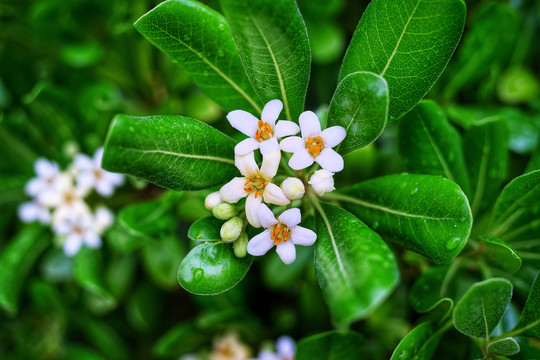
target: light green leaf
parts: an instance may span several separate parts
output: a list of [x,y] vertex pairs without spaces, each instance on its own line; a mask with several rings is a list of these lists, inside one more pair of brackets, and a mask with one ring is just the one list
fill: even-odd
[[348,75],[340,82],[332,98],[328,111],[327,127],[338,125],[343,127],[347,130],[347,135],[343,142],[338,146],[339,152],[344,155],[370,144],[381,134],[386,124],[388,109],[388,88],[385,80],[381,77],[375,74],[367,72],[357,72]]
[[162,116],[136,117],[124,115],[117,115],[111,126],[105,147],[102,165],[107,171],[126,173],[139,177],[163,187],[178,190],[192,190],[208,188],[228,181],[238,173],[234,165],[234,141],[222,133],[208,125],[193,119],[181,116]]
[[445,178],[430,175],[400,174],[381,177],[363,182],[352,186],[343,191],[343,194],[329,194],[327,198],[340,201],[344,207],[357,216],[369,226],[383,236],[387,237],[399,245],[427,256],[438,264],[446,264],[451,262],[459,253],[466,243],[472,226],[472,218],[468,202],[466,197],[456,184]]
[[282,99],[284,107],[284,114],[280,118],[284,117],[288,120],[297,121],[298,117],[303,110],[306,93],[309,80],[311,56],[307,32],[303,19],[294,0],[258,0],[255,7],[253,2],[248,0],[221,0],[220,4],[230,24],[238,50],[248,77],[259,97],[265,102],[275,99]]
[[424,100],[403,117],[399,124],[399,151],[406,167],[412,172],[424,174],[441,175],[458,184],[467,195],[470,191],[470,184],[465,166],[465,162],[461,145],[461,138],[457,131],[449,124],[443,111],[436,103],[430,100]]
[[180,65],[190,76],[198,87],[227,111],[239,109],[261,113],[260,101],[251,87],[241,63],[239,55],[233,40],[230,28],[225,18],[214,10],[197,1],[191,0],[170,0],[162,3],[139,19],[135,24],[136,29],[152,43],[170,57],[172,61]]
[[362,359],[365,353],[364,346],[364,339],[360,334],[352,331],[342,332],[333,331],[311,336],[303,339],[298,343],[296,360],[330,359],[353,360]]
[[540,309],[540,272],[536,277],[536,278],[532,286],[518,323],[513,331],[514,335],[520,334],[524,336],[528,336],[538,338],[540,338],[540,312],[537,310]]
[[226,291],[237,285],[245,276],[251,265],[253,259],[250,255],[244,258],[238,258],[234,255],[232,244],[221,242],[214,242],[200,244],[191,250],[181,263],[178,270],[178,280],[180,284],[185,290],[198,295],[215,295]]
[[522,261],[518,254],[510,245],[492,236],[480,236],[480,239],[485,249],[484,259],[490,264],[511,274],[517,271],[521,267]]
[[391,360],[427,360],[431,359],[436,349],[443,334],[447,331],[450,326],[446,325],[442,327],[432,322],[424,322],[412,329],[406,337],[402,339],[392,354]]
[[209,217],[202,218],[194,222],[190,227],[188,231],[188,236],[191,240],[196,241],[221,241],[220,230],[224,222],[223,220],[220,220],[212,216],[207,216]]
[[488,339],[493,330],[497,325],[502,317],[512,297],[512,284],[505,279],[499,278],[493,278],[475,284],[468,290],[456,305],[453,316],[454,325],[457,330],[469,336],[479,338]]
[[449,312],[452,310],[454,303],[450,295],[453,285],[452,281],[459,267],[459,263],[457,259],[452,265],[438,266],[434,266],[429,268],[417,278],[410,291],[409,296],[410,303],[417,312],[427,312],[432,310],[440,304],[446,303]]
[[513,338],[509,337],[509,338],[500,339],[493,342],[488,345],[486,350],[488,354],[495,355],[508,356],[517,354],[520,350],[520,346]]
[[359,71],[368,71],[376,73],[387,80],[390,95],[389,124],[410,110],[417,102],[421,100],[436,81],[446,66],[458,43],[464,26],[465,16],[465,3],[460,0],[444,0],[435,2],[430,0],[406,0],[402,1],[384,0],[373,0],[365,11],[355,32],[345,56],[339,76],[340,81],[349,74]]
[[332,205],[322,204],[317,206],[318,214],[316,219],[318,239],[315,245],[315,266],[318,280],[325,299],[329,306],[334,323],[341,325],[348,325],[353,322],[369,315],[392,292],[399,280],[399,273],[394,255],[380,237],[349,212]]

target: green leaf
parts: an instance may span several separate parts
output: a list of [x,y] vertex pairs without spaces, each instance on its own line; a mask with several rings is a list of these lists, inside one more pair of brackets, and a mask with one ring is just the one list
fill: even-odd
[[252,1],[246,0],[221,0],[220,4],[230,24],[238,50],[248,77],[259,97],[265,102],[275,99],[279,99],[283,101],[286,119],[296,121],[303,110],[306,93],[309,80],[311,55],[307,32],[303,19],[294,0],[258,0],[255,7]]
[[179,357],[179,356],[189,352],[195,352],[207,346],[207,338],[201,334],[200,330],[196,328],[192,322],[187,321],[177,325],[170,329],[157,340],[152,349],[153,354],[159,357]]
[[465,166],[465,162],[461,144],[461,138],[457,131],[449,124],[443,111],[436,103],[430,100],[426,100],[421,102],[402,118],[399,124],[399,151],[406,167],[411,171],[417,173],[443,176],[458,184],[467,195],[470,191],[470,184]]
[[538,338],[540,338],[540,313],[538,310],[540,307],[540,272],[536,277],[530,291],[526,302],[520,317],[520,319],[513,331],[514,333],[518,333],[524,336],[528,336]]
[[522,261],[518,254],[511,246],[492,236],[480,236],[480,239],[484,247],[485,251],[484,259],[490,264],[511,274],[517,271],[521,267]]
[[234,43],[229,25],[224,17],[214,10],[197,1],[189,0],[170,0],[162,3],[142,17],[134,24],[137,30],[153,44],[170,57],[172,61],[182,66],[199,88],[227,111],[239,109],[261,113],[260,101],[254,92],[247,78]]
[[118,215],[118,220],[120,224],[130,235],[146,239],[149,237],[163,233],[170,233],[176,224],[175,217],[167,213],[169,209],[162,200],[131,204],[123,208]]
[[475,284],[468,290],[456,305],[453,316],[454,324],[457,330],[469,336],[479,338],[488,339],[493,330],[497,325],[502,317],[512,297],[512,284],[507,280],[500,278],[493,278]]
[[488,345],[486,350],[488,354],[497,355],[508,356],[517,354],[520,350],[520,346],[513,338],[509,337],[509,338],[500,339],[493,342]]
[[414,309],[419,312],[427,312],[432,310],[440,304],[445,303],[448,307],[448,313],[452,310],[454,303],[450,295],[452,284],[452,280],[460,266],[457,260],[451,265],[429,267],[425,272],[420,275],[411,288],[409,295],[409,300]]
[[349,74],[359,71],[371,71],[383,77],[387,81],[390,95],[389,124],[397,119],[414,107],[416,103],[422,99],[444,70],[460,39],[465,19],[465,3],[460,0],[444,0],[435,2],[430,0],[406,0],[402,1],[382,0],[373,0],[365,11],[355,32],[343,61],[339,77],[340,81]]
[[169,235],[163,237],[158,240],[153,240],[146,243],[142,250],[142,259],[146,271],[155,284],[165,289],[170,289],[176,287],[176,275],[178,267],[182,259],[185,255],[186,251],[177,237]]
[[[512,233],[518,235],[521,228],[528,226],[538,219],[538,215],[540,211],[540,169],[515,178],[507,185],[506,185],[496,201],[492,215],[491,221],[490,232],[497,236],[508,235],[512,236]],[[509,234],[510,230],[517,230],[518,233],[513,232]]]
[[76,324],[79,329],[86,337],[88,342],[98,348],[103,355],[108,359],[115,360],[122,360],[130,358],[127,344],[124,341],[115,329],[105,322],[85,315],[78,314],[70,316],[70,321]]
[[231,179],[237,172],[234,163],[234,141],[230,138],[212,127],[196,120],[181,116],[162,116],[136,117],[124,115],[117,115],[111,126],[105,147],[102,165],[107,171],[126,173],[139,177],[163,187],[175,190],[191,190],[202,189],[221,184]]
[[451,262],[459,253],[466,243],[472,227],[472,218],[468,202],[466,197],[456,184],[445,178],[430,175],[400,174],[381,177],[363,182],[352,186],[343,191],[343,194],[329,194],[327,198],[339,200],[344,207],[357,216],[369,226],[383,236],[387,237],[399,245],[427,256],[438,264],[446,264]]
[[508,147],[507,128],[505,123],[496,118],[491,118],[485,124],[472,126],[466,133],[464,140],[464,153],[467,154],[466,161],[472,189],[471,206],[473,216],[478,215],[491,206],[493,199],[495,199],[506,176],[508,164]]
[[207,216],[209,217],[202,218],[194,222],[190,227],[188,231],[188,236],[191,240],[196,241],[221,241],[220,230],[224,222],[223,220],[220,220],[212,216]]
[[[265,256],[263,270],[262,274],[265,285],[270,289],[278,289],[285,290],[290,289],[294,282],[302,278],[308,263],[312,263],[313,259],[313,247],[308,247],[300,246],[296,248],[296,258],[294,262],[288,265],[283,263],[276,252],[272,252]],[[303,221],[303,225],[305,225],[305,221]],[[279,273],[279,277],[275,275]]]
[[412,329],[406,337],[402,339],[392,354],[391,360],[406,360],[410,359],[419,360],[427,360],[431,359],[443,334],[447,331],[450,326],[446,325],[441,328],[439,325],[431,322],[424,322]]
[[367,72],[356,72],[346,76],[339,84],[330,103],[328,111],[328,120],[327,127],[338,125],[343,127],[347,130],[347,135],[343,142],[338,146],[339,152],[343,155],[347,154],[355,150],[366,146],[376,140],[383,130],[386,124],[388,108],[388,88],[385,80],[381,77],[375,74]]
[[311,336],[303,339],[298,343],[296,360],[330,359],[351,360],[362,359],[365,353],[363,337],[358,333],[351,331],[344,332],[333,331]]
[[237,285],[245,276],[251,265],[253,259],[250,255],[244,258],[238,258],[234,255],[232,244],[221,242],[214,242],[200,244],[191,250],[181,263],[178,270],[178,280],[180,284],[185,290],[198,295],[215,295],[226,291]]
[[315,266],[318,280],[325,299],[329,306],[334,323],[341,325],[348,325],[353,322],[369,315],[376,307],[382,303],[395,287],[399,280],[399,273],[394,255],[380,237],[349,212],[332,205],[322,204],[317,206],[318,214],[316,219],[318,239],[315,245]]
[[116,301],[112,294],[107,290],[103,280],[101,271],[102,261],[101,253],[99,249],[91,249],[85,246],[84,245],[73,258],[73,269],[75,281],[86,290],[93,294],[98,296],[105,303],[111,307],[115,305]]
[[535,149],[527,166],[526,172],[530,172],[536,170],[540,170],[540,142],[539,140]]

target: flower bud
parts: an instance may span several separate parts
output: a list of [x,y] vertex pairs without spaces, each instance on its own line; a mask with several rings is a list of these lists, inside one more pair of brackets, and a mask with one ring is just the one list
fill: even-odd
[[305,187],[303,183],[300,179],[293,177],[289,177],[282,182],[281,187],[288,199],[293,200],[301,199],[305,192]]
[[312,187],[315,193],[319,196],[321,196],[326,193],[335,190],[333,177],[334,173],[323,169],[315,171],[308,182]]
[[238,258],[242,258],[246,256],[247,254],[247,247],[249,240],[247,235],[244,231],[240,236],[233,244],[233,249],[235,254]]
[[221,239],[225,242],[233,242],[238,239],[242,231],[243,227],[243,222],[241,218],[238,217],[234,217],[229,220],[225,222],[222,226],[220,230],[220,235]]
[[227,220],[231,218],[237,214],[237,210],[235,206],[225,202],[223,202],[213,207],[212,212],[214,216],[215,217],[221,220]]
[[219,191],[217,191],[208,195],[205,199],[205,205],[206,209],[211,210],[222,201],[221,198]]

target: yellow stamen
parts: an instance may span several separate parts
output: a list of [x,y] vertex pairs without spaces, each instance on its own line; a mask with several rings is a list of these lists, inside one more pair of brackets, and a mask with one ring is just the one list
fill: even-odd
[[270,236],[276,246],[281,242],[286,242],[289,238],[289,228],[285,225],[281,223],[278,223],[274,228],[272,231]]
[[314,156],[315,157],[319,155],[324,148],[324,144],[322,139],[320,136],[316,136],[318,137],[308,138],[305,142],[306,148],[310,154]]
[[270,139],[273,135],[273,132],[271,127],[268,123],[264,122],[260,119],[258,122],[258,129],[255,134],[255,139],[260,142],[261,141]]
[[263,191],[265,187],[268,183],[265,179],[260,177],[257,175],[254,176],[246,179],[246,181],[244,185],[244,189],[247,193],[251,193],[255,192],[255,197],[257,198]]

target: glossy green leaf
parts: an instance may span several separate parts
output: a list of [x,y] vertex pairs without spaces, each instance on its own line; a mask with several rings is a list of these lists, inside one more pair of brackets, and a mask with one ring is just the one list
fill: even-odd
[[176,287],[176,273],[179,265],[186,253],[186,251],[177,237],[169,235],[156,240],[152,240],[145,244],[142,250],[143,262],[145,268],[149,276],[157,286],[167,289]]
[[488,354],[495,355],[510,356],[519,353],[520,347],[518,343],[513,338],[509,337],[509,338],[500,339],[493,342],[488,345],[486,350]]
[[468,290],[456,305],[453,316],[454,325],[457,330],[469,336],[479,338],[488,339],[493,330],[497,325],[502,317],[512,297],[512,284],[507,280],[500,278],[493,278],[475,284]]
[[467,195],[471,191],[461,144],[461,138],[457,131],[449,124],[443,110],[434,101],[426,100],[421,102],[402,118],[399,124],[399,151],[406,167],[412,172],[424,174],[441,175],[458,184]]
[[472,226],[472,218],[467,198],[456,184],[445,178],[430,175],[400,174],[381,177],[363,182],[352,186],[344,190],[342,194],[331,194],[327,197],[340,201],[344,207],[353,213],[374,230],[398,244],[428,257],[438,264],[450,263],[459,253],[466,243]]
[[514,332],[518,332],[522,335],[531,337],[540,338],[540,312],[537,310],[540,309],[540,272],[536,277],[530,291],[518,323],[513,331]]
[[209,217],[202,218],[194,222],[190,227],[188,231],[188,236],[191,240],[196,241],[221,241],[220,230],[224,222],[223,220],[220,220],[212,216],[207,216]]
[[328,114],[327,127],[338,125],[343,127],[347,130],[347,135],[343,142],[337,148],[342,155],[347,154],[355,150],[366,146],[375,141],[382,132],[386,124],[388,109],[388,88],[385,80],[381,77],[375,74],[367,72],[357,72],[348,75],[340,82],[329,105]]
[[195,352],[203,348],[207,345],[207,338],[201,334],[201,331],[196,328],[193,323],[189,321],[186,321],[177,325],[170,329],[157,340],[152,349],[153,354],[159,357],[173,357],[177,358],[180,356],[189,352]]
[[325,300],[329,306],[334,323],[341,325],[347,325],[369,315],[391,292],[399,281],[399,273],[394,255],[378,235],[353,215],[346,211],[333,205],[322,204],[317,207],[318,212],[316,220],[318,237],[315,246],[315,265],[317,276]]
[[332,331],[330,332],[314,335],[301,340],[297,347],[296,360],[334,359],[347,360],[357,360],[362,358],[365,353],[364,346],[364,339],[360,334],[352,331],[342,332]]
[[113,295],[109,292],[104,283],[102,276],[102,261],[100,249],[91,249],[85,246],[84,245],[73,258],[73,269],[75,281],[81,286],[92,294],[96,295],[104,302],[110,306],[114,306],[115,302]]
[[244,258],[238,258],[234,255],[232,244],[221,242],[213,242],[200,244],[191,250],[181,263],[178,270],[178,280],[181,286],[186,290],[192,293],[200,295],[215,295],[227,291],[239,283],[245,276],[251,265],[253,259],[250,255]]
[[[290,289],[291,286],[302,277],[308,264],[313,262],[313,248],[311,247],[298,246],[296,249],[296,258],[294,262],[288,265],[283,263],[276,252],[272,252],[265,256],[263,270],[262,274],[265,285],[271,289],[279,289],[283,290]],[[275,275],[279,273],[279,277]]]
[[420,324],[410,331],[405,338],[403,338],[394,351],[390,360],[430,360],[432,357],[436,349],[443,334],[448,330],[449,326],[445,326],[441,327],[435,323],[429,322],[425,322]]
[[221,0],[220,4],[230,24],[238,50],[248,77],[258,95],[265,103],[274,99],[279,99],[283,101],[284,111],[280,118],[296,121],[303,109],[310,73],[311,54],[307,32],[303,19],[294,0],[258,0],[255,7],[253,2],[248,0]]
[[236,175],[237,171],[234,165],[234,141],[230,138],[212,127],[196,120],[181,116],[162,116],[136,117],[124,115],[117,115],[111,126],[105,147],[102,165],[105,169],[114,172],[126,173],[139,177],[163,187],[178,190],[193,190],[206,188],[226,182]]
[[518,254],[510,245],[492,236],[481,236],[480,239],[485,249],[484,259],[491,265],[499,268],[511,274],[517,271],[521,267],[522,261]]
[[260,113],[261,109],[259,100],[250,84],[243,68],[226,19],[216,11],[197,1],[191,0],[170,0],[162,3],[139,19],[135,24],[136,29],[153,44],[170,57],[172,61],[183,67],[200,89],[204,92],[227,111],[238,109]]
[[138,248],[144,244],[147,240],[147,238],[140,237],[139,234],[134,234],[124,228],[124,227],[117,223],[108,230],[105,235],[107,242],[111,247],[117,251],[127,253],[132,251]]
[[118,215],[118,221],[120,224],[130,235],[139,237],[145,239],[154,235],[158,235],[165,232],[169,234],[176,224],[175,217],[167,213],[169,209],[162,200],[131,204],[122,209]]
[[464,140],[464,152],[466,155],[466,163],[468,172],[470,176],[472,195],[470,199],[472,214],[475,216],[481,213],[491,206],[499,191],[506,176],[508,164],[508,146],[507,129],[506,124],[497,118],[492,118],[485,124],[472,126],[466,133]]
[[439,77],[446,66],[458,43],[464,26],[465,16],[465,3],[460,0],[444,0],[435,2],[430,0],[407,0],[403,1],[381,0],[373,0],[365,11],[355,32],[343,61],[339,77],[340,80],[349,74],[359,71],[371,71],[385,78],[388,84],[390,99],[389,116],[388,123],[392,122],[413,108],[415,104],[423,98]]
[[440,304],[446,304],[448,311],[452,310],[454,303],[450,295],[452,285],[452,281],[459,267],[454,264],[450,265],[440,266],[434,266],[429,268],[417,278],[410,291],[409,296],[410,303],[417,312],[427,312],[432,310]]

